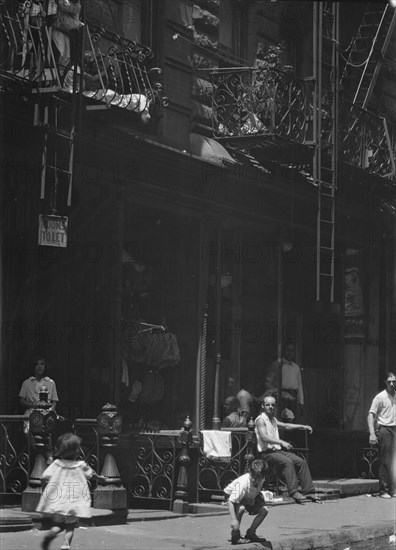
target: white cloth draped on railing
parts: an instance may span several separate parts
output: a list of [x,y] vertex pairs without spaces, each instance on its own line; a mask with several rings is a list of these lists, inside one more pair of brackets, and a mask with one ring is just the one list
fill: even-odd
[[222,459],[229,460],[231,456],[231,432],[227,431],[211,430],[202,430],[203,442],[203,452],[207,458],[220,460]]

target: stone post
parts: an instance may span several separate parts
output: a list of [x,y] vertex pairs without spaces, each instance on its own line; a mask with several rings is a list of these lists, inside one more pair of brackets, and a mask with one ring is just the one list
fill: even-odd
[[35,511],[42,493],[41,480],[42,475],[47,466],[46,459],[46,455],[52,432],[54,428],[56,420],[56,414],[51,408],[51,404],[48,400],[48,390],[44,385],[39,394],[39,401],[29,417],[29,428],[30,432],[27,437],[32,437],[34,443],[31,448],[35,450],[35,460],[33,469],[30,475],[27,487],[23,492],[22,497],[22,511],[27,512]]
[[245,463],[245,472],[247,472],[251,463],[255,459],[254,450],[254,432],[255,424],[251,416],[247,426],[248,427],[248,431],[245,435],[246,446]]
[[191,429],[192,427],[192,423],[188,415],[180,432],[179,441],[181,445],[181,451],[178,459],[179,465],[179,472],[177,482],[177,489],[175,493],[176,498],[173,504],[173,512],[178,513],[188,513],[188,466],[190,465],[191,459],[189,455],[189,449],[192,439]]
[[105,484],[97,486],[93,493],[93,507],[100,509],[107,509],[127,512],[127,493],[125,488],[122,484],[114,455],[117,447],[118,441],[122,426],[122,418],[115,405],[108,403],[102,407],[102,411],[97,418],[98,431],[102,452],[105,457],[101,474],[107,478]]

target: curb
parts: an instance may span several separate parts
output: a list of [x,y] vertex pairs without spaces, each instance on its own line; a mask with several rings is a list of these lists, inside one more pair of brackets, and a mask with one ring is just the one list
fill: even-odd
[[355,527],[344,530],[340,532],[334,532],[330,531],[319,535],[314,535],[300,540],[292,539],[286,539],[279,543],[274,544],[273,550],[293,550],[334,549],[337,545],[341,545],[345,548],[354,542],[366,541],[370,539],[392,535],[394,531],[393,523],[389,522],[385,524],[376,524],[369,527]]
[[182,518],[187,517],[193,518],[204,517],[210,517],[228,515],[228,510],[221,510],[216,512],[211,512],[191,513],[181,514],[171,513],[168,515],[159,516],[151,515],[141,517],[130,515],[128,515],[126,522],[131,523],[149,521],[158,521],[174,519]]

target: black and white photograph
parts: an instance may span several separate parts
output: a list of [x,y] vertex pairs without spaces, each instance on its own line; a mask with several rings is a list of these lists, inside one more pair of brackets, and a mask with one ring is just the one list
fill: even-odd
[[396,0],[357,1],[275,0],[0,0],[0,546],[2,550],[223,550],[238,546],[245,550],[396,550]]

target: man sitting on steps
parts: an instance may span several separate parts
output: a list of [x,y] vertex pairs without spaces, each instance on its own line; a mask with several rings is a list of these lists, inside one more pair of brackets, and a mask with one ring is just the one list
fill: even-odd
[[[320,502],[320,500],[315,494],[315,490],[307,462],[302,458],[291,452],[293,448],[289,442],[280,439],[279,435],[278,426],[287,430],[306,430],[312,433],[312,429],[309,425],[291,424],[278,421],[274,416],[276,401],[273,396],[268,396],[263,399],[261,407],[262,411],[255,421],[255,430],[257,438],[257,445],[259,453],[259,457],[266,461],[268,465],[273,466],[282,474],[285,479],[289,494],[298,503],[303,503],[306,498],[315,502]],[[299,490],[299,483],[301,487],[301,493]]]

